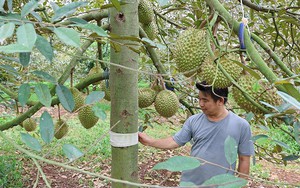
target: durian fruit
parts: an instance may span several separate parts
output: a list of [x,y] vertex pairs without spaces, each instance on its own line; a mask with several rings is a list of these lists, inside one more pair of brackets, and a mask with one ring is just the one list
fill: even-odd
[[189,28],[180,35],[177,40],[175,44],[173,53],[175,62],[179,72],[183,73],[186,77],[189,77],[199,70],[202,63],[208,54],[208,48],[206,42],[206,31],[204,30]]
[[138,102],[139,108],[145,108],[150,106],[154,101],[156,96],[156,92],[150,88],[141,88],[143,89],[139,89],[138,94]]
[[176,94],[173,92],[169,90],[161,90],[156,96],[154,104],[156,110],[161,116],[166,117],[170,117],[174,115],[178,110],[179,106],[179,101]]
[[150,1],[148,0],[140,0],[138,7],[138,14],[139,22],[143,24],[148,24],[154,20],[154,14],[153,7]]
[[101,91],[103,91],[105,93],[104,98],[105,100],[110,101],[111,101],[110,93],[110,89],[109,86],[107,87],[105,82],[101,84]]
[[26,131],[30,132],[35,130],[37,126],[37,125],[36,121],[32,118],[27,118],[27,119],[23,121],[23,127],[24,127]]
[[93,111],[91,106],[83,106],[85,107],[81,108],[78,114],[78,117],[83,127],[86,127],[84,128],[88,129],[92,127],[98,122],[99,118],[96,116],[95,115]]
[[69,126],[68,125],[64,120],[60,119],[58,119],[55,125],[55,133],[54,135],[56,139],[60,139],[66,135],[68,131]]
[[[238,85],[242,87],[254,100],[255,101],[260,104],[266,108],[269,108],[266,106],[259,102],[263,101],[270,104],[274,106],[278,106],[282,103],[282,99],[278,96],[276,87],[270,88],[270,84],[261,80],[257,80],[256,78],[249,74],[245,75],[243,75],[238,81]],[[235,101],[241,108],[248,112],[251,112],[259,114],[264,113],[249,101],[247,100],[239,89],[233,86],[232,90],[232,94]]]
[[71,89],[70,87],[70,90],[73,96],[75,104],[73,111],[74,112],[84,105],[85,101],[83,94],[76,88],[72,87]]
[[149,39],[154,40],[156,38],[157,38],[158,33],[158,29],[156,23],[153,21],[148,24],[143,24],[142,27],[147,35]]
[[234,54],[229,54],[224,56],[223,55],[220,59],[216,59],[217,55],[216,57],[207,56],[201,66],[201,72],[197,74],[201,74],[201,79],[206,81],[208,85],[213,85],[215,89],[216,88],[225,88],[229,87],[233,84],[232,83],[223,73],[218,66],[222,65],[223,69],[234,79],[236,80],[240,77],[243,70],[244,69],[232,61],[238,61],[238,57]]

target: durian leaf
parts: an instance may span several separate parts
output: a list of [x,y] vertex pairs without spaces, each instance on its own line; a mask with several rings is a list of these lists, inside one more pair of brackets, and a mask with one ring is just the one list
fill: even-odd
[[21,138],[22,142],[26,144],[28,147],[36,151],[41,151],[42,149],[41,145],[40,144],[37,139],[33,137],[30,134],[26,133],[22,133],[21,131]]
[[47,107],[50,107],[51,105],[52,100],[51,97],[50,91],[47,85],[39,83],[35,86],[35,92],[37,95],[40,102]]
[[169,0],[158,0],[158,2],[160,6],[164,6],[168,4],[169,2]]
[[11,73],[17,74],[17,70],[13,67],[9,65],[0,65],[0,68],[2,68]]
[[72,112],[75,106],[75,102],[72,94],[70,90],[66,86],[62,85],[61,86],[60,84],[56,86],[56,94],[58,95],[59,101],[60,101],[62,105],[67,111]]
[[5,0],[0,0],[0,11],[4,11],[3,7],[5,2]]
[[11,37],[13,35],[15,27],[15,24],[11,22],[7,23],[1,26],[0,29],[0,41],[4,41],[7,38]]
[[85,100],[85,104],[92,104],[101,100],[101,98],[102,100],[105,94],[103,91],[94,91],[92,92],[87,96]]
[[10,13],[11,11],[12,13],[12,9],[13,7],[12,8],[13,4],[13,0],[7,0],[7,5]]
[[53,49],[50,43],[43,37],[39,35],[37,35],[37,39],[35,45],[36,47],[45,58],[51,62],[52,62],[52,60],[54,56]]
[[245,118],[249,123],[254,117],[254,113],[250,112],[246,114]]
[[103,109],[100,103],[95,103],[97,104],[93,105],[92,109],[95,115],[96,116],[100,118],[100,119],[104,121],[107,117],[105,110]]
[[71,28],[67,28],[59,27],[54,29],[54,32],[61,41],[68,45],[73,46],[79,48],[80,48],[80,34],[78,32]]
[[214,176],[208,180],[203,183],[202,185],[208,185],[206,186],[213,185],[218,185],[218,188],[239,188],[244,186],[247,185],[247,180],[240,178],[237,177],[233,175],[227,174],[220,174],[222,175],[218,175]]
[[11,44],[4,46],[0,46],[0,52],[9,53],[24,52],[31,52],[32,49],[29,48],[23,45],[19,44]]
[[225,155],[227,162],[231,165],[236,162],[237,156],[237,143],[235,139],[233,137],[229,136],[228,136],[225,141],[224,145],[224,149]]
[[18,100],[22,106],[23,107],[25,106],[30,96],[30,85],[27,83],[25,83],[21,85],[19,89],[18,96]]
[[73,161],[84,155],[78,148],[71,144],[64,144],[63,147],[63,151],[70,161]]
[[86,24],[76,24],[76,26],[86,29],[90,30],[94,32],[98,35],[103,37],[107,37],[108,35],[105,30],[104,30],[100,27],[94,24],[90,23]]
[[55,78],[49,74],[43,71],[36,71],[38,70],[32,72],[32,73],[39,77],[45,79],[43,80],[50,81],[52,83],[56,83],[57,82]]
[[54,22],[60,19],[65,16],[67,16],[74,13],[75,12],[77,8],[82,7],[88,4],[88,2],[86,1],[84,2],[73,2],[66,5],[62,7],[56,9],[54,15],[51,20],[53,22]]
[[280,146],[286,149],[290,149],[290,147],[286,144],[278,140],[273,140],[273,142],[274,142]]
[[40,22],[42,22],[43,21],[41,16],[37,13],[33,11],[30,13],[33,17],[34,17]]
[[21,64],[25,67],[27,67],[29,65],[31,52],[20,52],[19,55],[19,60]]
[[262,101],[259,102],[263,104],[264,104],[264,105],[277,111],[278,112],[280,111],[277,109],[278,108],[266,102]]
[[186,187],[195,186],[197,185],[191,182],[184,182],[180,181],[180,185],[178,186]]
[[184,156],[174,156],[170,158],[167,161],[161,162],[157,164],[153,167],[153,170],[156,170],[165,169],[173,172],[178,171],[188,170],[196,168],[200,166],[201,164],[199,160],[195,158]]
[[74,23],[84,25],[82,24],[87,24],[89,23],[85,20],[80,18],[69,18],[68,20]]
[[23,18],[31,12],[35,10],[34,9],[38,7],[39,3],[40,2],[36,0],[32,0],[30,1],[24,5],[21,11],[21,17]]
[[117,11],[121,11],[121,5],[119,1],[117,0],[111,0],[111,1],[113,5],[116,9]]
[[299,159],[300,156],[294,155],[290,155],[285,157],[282,159],[285,161],[293,161]]
[[44,111],[40,118],[40,133],[43,140],[46,144],[48,144],[53,140],[54,136],[54,126],[52,118],[50,114],[46,111]]
[[27,23],[18,27],[17,32],[17,43],[26,47],[30,49],[32,49],[34,45],[37,38],[37,37],[33,24]]
[[277,94],[283,99],[287,102],[288,102],[297,108],[300,109],[300,102],[296,101],[298,100],[293,97],[283,92],[279,91],[277,91]]
[[51,1],[50,4],[54,12],[58,10],[60,8],[55,2]]
[[269,136],[262,134],[258,134],[260,135],[256,135],[251,138],[251,139],[253,142],[257,141],[257,140],[262,138],[267,139],[268,137]]

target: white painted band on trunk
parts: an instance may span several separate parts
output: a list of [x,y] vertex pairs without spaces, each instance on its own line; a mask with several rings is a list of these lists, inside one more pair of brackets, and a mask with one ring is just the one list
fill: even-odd
[[111,131],[109,132],[110,136],[110,144],[115,147],[126,147],[138,144],[138,132],[134,133],[125,133],[127,134],[121,133],[116,133]]

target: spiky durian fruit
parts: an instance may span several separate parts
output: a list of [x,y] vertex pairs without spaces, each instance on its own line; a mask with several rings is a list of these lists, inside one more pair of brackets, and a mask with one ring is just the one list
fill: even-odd
[[145,108],[150,106],[154,101],[156,96],[156,92],[150,88],[141,88],[143,89],[139,89],[138,94],[138,104],[140,108]]
[[153,40],[157,37],[158,33],[158,29],[156,23],[153,21],[148,24],[142,24],[142,27],[147,35],[149,39]]
[[35,130],[37,126],[37,125],[36,121],[32,118],[27,118],[27,119],[23,121],[23,127],[24,127],[26,131],[30,132]]
[[[238,81],[238,83],[244,90],[246,92],[253,98],[253,100],[260,104],[264,107],[268,108],[267,106],[259,102],[262,101],[268,103],[274,106],[278,106],[282,103],[282,99],[277,95],[277,89],[273,87],[271,88],[269,83],[265,82],[261,80],[257,80],[256,78],[249,74],[242,76]],[[251,111],[251,112],[260,114],[262,111],[245,98],[241,91],[238,88],[234,87],[232,89],[232,94],[237,104],[246,111]]]
[[153,7],[150,1],[148,0],[140,0],[138,7],[138,14],[139,22],[143,24],[148,24],[154,20],[154,14]]
[[76,88],[72,87],[71,89],[70,87],[70,90],[73,96],[75,104],[73,111],[74,112],[84,105],[85,101],[83,94]]
[[212,85],[216,88],[226,88],[232,85],[232,83],[223,73],[220,69],[219,67],[222,66],[225,71],[234,79],[237,80],[241,75],[242,70],[244,70],[240,66],[233,62],[234,61],[238,61],[238,57],[234,54],[228,54],[218,59],[215,57],[207,56],[201,66],[201,72],[199,73],[201,77],[201,79],[206,80],[207,84]]
[[185,76],[189,77],[191,76],[200,69],[201,64],[208,54],[208,48],[206,42],[206,31],[204,30],[189,28],[189,29],[183,32],[178,38],[175,44],[174,50],[173,52],[175,61],[179,72],[182,72]]
[[58,119],[55,125],[55,133],[54,135],[56,139],[60,139],[66,135],[68,131],[68,127],[69,127],[67,123],[63,120],[62,119]]
[[105,100],[110,101],[111,101],[110,93],[110,89],[108,85],[107,87],[105,82],[103,83],[101,83],[101,91],[103,91],[105,93],[104,98]]
[[161,90],[157,95],[155,99],[154,105],[156,110],[161,116],[166,117],[170,117],[174,115],[178,110],[179,106],[179,101],[176,94],[173,92],[169,90]]
[[88,129],[92,127],[98,122],[99,118],[96,116],[95,115],[93,111],[91,106],[83,106],[85,107],[81,108],[78,114],[78,117],[83,127],[86,127],[84,128]]

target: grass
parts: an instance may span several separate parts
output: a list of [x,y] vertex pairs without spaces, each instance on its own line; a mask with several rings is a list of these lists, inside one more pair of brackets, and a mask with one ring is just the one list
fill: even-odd
[[10,156],[12,155],[8,156],[0,156],[0,187],[10,187],[19,188],[23,187],[22,178],[22,162],[17,159],[16,156]]

